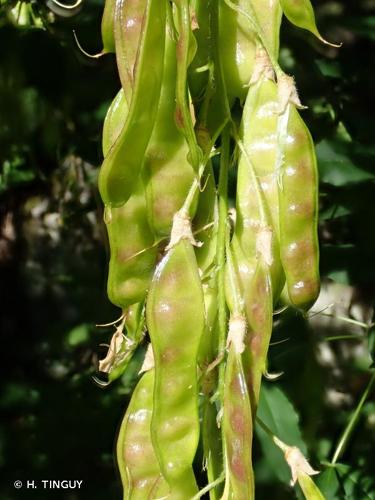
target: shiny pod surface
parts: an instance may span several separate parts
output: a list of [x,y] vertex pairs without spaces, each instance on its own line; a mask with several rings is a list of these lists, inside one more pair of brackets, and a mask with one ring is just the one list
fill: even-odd
[[246,288],[244,293],[246,314],[248,325],[248,330],[246,338],[245,364],[246,368],[246,375],[253,411],[255,416],[258,404],[262,375],[266,372],[267,354],[273,327],[273,300],[272,287],[269,269],[261,257],[257,264],[254,276]]
[[286,277],[289,298],[293,305],[302,309],[307,309],[314,303],[319,293],[320,286],[319,275],[319,254],[317,228],[318,204],[318,177],[314,145],[310,133],[294,105],[288,104],[289,114],[283,148],[284,155],[280,181],[280,223],[281,245],[281,257]]
[[[106,224],[110,249],[110,258],[107,288],[109,299],[117,306],[124,308],[131,304],[142,301],[145,297],[152,275],[156,260],[157,248],[153,247],[154,238],[148,222],[144,187],[140,178],[137,183],[136,190],[124,206],[117,208],[105,207],[104,220]],[[113,101],[107,113],[103,129],[103,152],[106,156],[117,139],[126,120],[128,109],[123,89],[121,89]]]
[[254,500],[254,480],[252,468],[252,442],[253,426],[251,406],[240,354],[236,352],[233,344],[230,345],[225,372],[224,399],[223,422],[223,434],[225,441],[226,458],[229,475],[227,489],[229,490],[227,498],[235,500]]
[[[220,7],[220,31],[219,44],[222,57],[226,86],[230,99],[236,98],[245,99],[254,68],[257,40],[261,36],[267,50],[271,52],[272,57],[277,61],[279,49],[279,30],[281,19],[281,9],[278,0],[254,0],[250,2],[245,0],[237,0],[228,4],[222,0]],[[261,33],[255,31],[259,26]]]
[[[165,40],[166,2],[159,0],[148,0],[139,43],[133,90],[127,119],[116,142],[105,158],[99,173],[99,190],[104,203],[111,206],[121,206],[129,199],[138,181],[140,172],[143,164],[145,152],[151,136],[154,125],[159,102],[163,72]],[[115,26],[122,21],[117,18],[117,7],[116,5]],[[116,55],[119,52],[116,41]]]
[[181,500],[189,498],[198,492],[192,467],[199,439],[198,395],[197,378],[197,361],[198,351],[205,324],[205,315],[203,294],[194,251],[191,243],[183,239],[170,249],[159,264],[155,273],[147,300],[146,317],[154,353],[155,367],[154,411],[152,419],[152,438],[164,477],[170,485],[172,498]]
[[154,371],[150,370],[142,376],[135,389],[120,428],[116,448],[117,460],[124,491],[124,500],[153,500],[168,494],[169,488],[163,477],[152,445],[150,428],[152,415],[153,401]]
[[[278,102],[277,87],[269,73],[269,68],[265,68],[261,76],[249,89],[244,108],[241,133],[243,148],[240,152],[237,183],[236,218],[235,234],[233,240],[233,251],[238,264],[243,288],[245,286],[244,279],[250,279],[255,270],[259,248],[259,234],[267,228],[270,238],[270,247],[269,264],[272,278],[275,301],[277,299],[285,282],[279,254],[279,214],[278,171],[277,167],[278,155]],[[259,63],[263,65],[261,58]]]
[[300,28],[308,30],[324,43],[335,46],[338,45],[331,44],[324,39],[319,32],[316,24],[314,10],[310,0],[279,0],[283,11],[288,20],[295,25]]
[[[154,129],[147,149],[143,171],[144,182],[146,189],[148,219],[156,237],[161,237],[169,235],[174,214],[182,207],[194,178],[194,171],[188,160],[189,149],[183,134],[178,128],[174,119],[175,111],[176,59],[176,43],[173,39],[168,26],[166,37],[166,47],[163,78],[160,101]],[[192,214],[197,206],[195,202],[191,209]]]
[[114,18],[115,6],[116,0],[105,0],[105,4],[102,18],[101,27],[101,31],[103,47],[103,53],[115,53],[114,25]]

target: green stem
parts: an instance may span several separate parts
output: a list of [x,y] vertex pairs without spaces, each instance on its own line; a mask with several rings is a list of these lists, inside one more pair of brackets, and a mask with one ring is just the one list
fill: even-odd
[[350,419],[345,429],[340,438],[332,459],[331,464],[334,465],[342,455],[346,446],[355,427],[357,423],[363,406],[370,392],[375,381],[375,371],[374,371],[366,388],[356,408],[352,414]]
[[[217,265],[218,299],[218,331],[219,335],[218,342],[218,355],[223,354],[225,350],[227,330],[227,312],[225,296],[225,256],[226,250],[227,228],[228,204],[228,194],[227,190],[228,186],[229,150],[229,132],[227,126],[222,133],[220,169],[218,188],[218,196],[219,214],[216,257]],[[220,391],[223,386],[224,380],[224,367],[221,363],[219,370],[219,385]]]
[[197,493],[191,500],[198,500],[205,494],[218,485],[224,481],[225,477],[225,473],[223,472],[217,479],[206,486]]
[[322,340],[326,341],[345,340],[356,340],[360,341],[364,340],[365,337],[353,334],[354,335],[342,335],[326,337]]

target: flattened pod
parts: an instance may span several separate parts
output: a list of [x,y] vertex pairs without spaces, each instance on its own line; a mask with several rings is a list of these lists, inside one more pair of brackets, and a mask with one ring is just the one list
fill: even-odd
[[112,303],[122,308],[144,300],[148,288],[151,281],[155,265],[157,253],[157,248],[153,247],[154,238],[148,223],[143,183],[139,181],[135,192],[124,206],[119,208],[106,207],[104,219],[106,223],[110,248],[110,258],[107,289],[108,296]]
[[[254,70],[257,36],[249,19],[253,19],[254,14],[261,30],[264,41],[275,59],[278,60],[279,44],[279,30],[281,19],[281,9],[278,0],[241,0],[233,0],[233,9],[223,0],[220,4],[220,31],[219,44],[222,58],[227,89],[230,98],[239,97],[242,101],[246,97],[248,85]],[[234,10],[236,5],[239,10]]]
[[[151,280],[156,259],[157,249],[151,248],[154,242],[154,238],[148,223],[144,188],[140,178],[137,184],[136,191],[123,207],[116,208],[106,207],[104,220],[107,228],[110,250],[110,258],[107,289],[109,299],[116,305],[122,308],[143,300]],[[108,110],[103,129],[103,152],[106,156],[117,139],[126,120],[128,109],[125,98],[124,92],[121,88]]]
[[273,310],[272,287],[269,269],[263,260],[263,258],[259,258],[253,278],[245,289],[245,300],[246,314],[249,326],[246,339],[247,348],[244,354],[247,380],[254,416],[258,407],[260,389],[262,376],[266,370],[267,356],[273,325]]
[[[146,153],[143,174],[146,191],[148,218],[156,237],[166,236],[170,234],[174,214],[182,207],[194,178],[194,171],[187,158],[189,149],[182,133],[177,127],[174,120],[175,108],[176,62],[176,43],[172,38],[169,26],[166,35],[166,46],[163,81],[159,107],[153,132]],[[191,216],[197,205],[193,204]]]
[[[270,267],[275,301],[277,300],[284,284],[284,277],[279,254],[279,220],[278,175],[277,165],[278,157],[278,142],[277,138],[278,124],[278,93],[277,86],[273,79],[273,72],[269,65],[268,59],[264,51],[259,51],[257,55],[257,63],[255,69],[257,80],[251,84],[244,108],[242,123],[243,148],[240,153],[237,184],[237,215],[233,248],[235,258],[238,262],[241,280],[255,270],[259,243],[263,241],[257,237],[262,232],[269,237],[271,246],[268,262]],[[243,252],[239,252],[238,244]]]
[[195,171],[198,171],[202,158],[202,152],[197,142],[195,134],[192,114],[190,106],[189,95],[187,86],[188,68],[193,59],[196,49],[196,40],[192,33],[190,11],[190,0],[173,0],[176,7],[175,21],[177,26],[178,36],[176,50],[177,67],[176,82],[176,105],[175,120],[177,127],[181,130],[185,137],[189,148],[189,159]]
[[289,21],[298,27],[309,31],[313,34],[321,41],[326,44],[334,46],[339,46],[328,42],[322,37],[316,25],[315,17],[313,7],[310,0],[280,0],[281,7],[285,15]]
[[[136,69],[133,90],[127,119],[116,142],[105,158],[99,173],[99,190],[104,203],[111,206],[121,206],[127,201],[135,189],[143,163],[145,152],[151,136],[158,107],[162,80],[165,42],[166,2],[159,0],[148,0],[139,43]],[[117,9],[116,7],[115,28],[122,21],[117,16]],[[121,57],[118,48],[116,39],[116,54]]]
[[253,424],[251,406],[241,359],[241,354],[236,352],[233,342],[230,347],[226,364],[224,392],[223,431],[225,442],[226,458],[229,471],[230,496],[225,497],[235,500],[254,500],[254,480],[252,468],[252,446]]
[[119,75],[122,86],[125,91],[127,100],[130,104],[134,83],[135,71],[135,67],[142,34],[142,25],[148,4],[148,0],[115,0],[115,11],[116,21],[114,24],[114,33],[116,48],[116,56]]
[[160,471],[159,465],[152,446],[150,429],[152,413],[153,401],[154,371],[150,370],[142,376],[135,389],[120,428],[116,448],[117,460],[124,491],[124,500],[153,500],[168,494],[169,488]]
[[199,439],[198,391],[197,382],[197,361],[198,351],[205,324],[204,299],[194,251],[191,243],[183,239],[170,249],[157,267],[148,296],[146,308],[146,317],[153,348],[155,364],[154,410],[152,420],[152,439],[162,472],[171,489],[171,498],[185,500],[197,493],[197,487],[192,467]]
[[113,100],[107,112],[104,122],[102,140],[102,148],[104,157],[107,155],[110,149],[116,141],[125,123],[128,112],[128,107],[123,89],[119,91]]
[[115,53],[114,27],[114,18],[115,6],[116,0],[105,0],[104,12],[103,13],[101,25],[101,33],[102,37],[103,47],[102,54],[110,53]]
[[293,104],[289,104],[281,120],[285,118],[285,113],[289,113],[283,147],[283,162],[279,184],[280,192],[280,242],[281,258],[286,278],[289,298],[292,304],[298,308],[307,309],[314,303],[319,293],[320,286],[319,275],[319,253],[317,228],[318,206],[318,179],[316,159],[313,141],[305,124]]
[[[224,0],[219,3],[219,37],[217,42],[219,45],[222,61],[226,87],[230,100],[236,98],[245,99],[248,89],[244,86],[249,83],[253,70],[255,54],[255,35],[250,26],[249,22],[242,14],[237,12],[227,5]],[[237,1],[236,4],[246,12],[248,12],[245,1]]]

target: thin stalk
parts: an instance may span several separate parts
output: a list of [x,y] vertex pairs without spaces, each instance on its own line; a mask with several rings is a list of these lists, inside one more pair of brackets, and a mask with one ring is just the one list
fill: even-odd
[[[217,248],[216,254],[217,270],[218,294],[218,332],[219,336],[218,341],[218,355],[223,354],[225,350],[227,329],[227,312],[225,296],[225,260],[227,232],[228,198],[228,173],[230,152],[229,149],[229,132],[227,126],[222,133],[220,168],[218,188],[218,210],[219,214],[218,223]],[[219,390],[222,391],[224,380],[224,367],[222,363],[219,368]]]
[[350,335],[342,335],[326,337],[322,340],[326,341],[345,340],[356,340],[360,341],[364,340],[365,337],[364,337],[357,335],[354,334]]
[[367,330],[371,328],[371,327],[375,325],[373,323],[369,324],[350,318],[344,316],[336,315],[332,313],[329,313],[321,312],[320,315],[328,317],[331,317],[345,322],[358,326]]
[[352,414],[350,419],[345,429],[340,438],[332,458],[331,465],[334,465],[342,455],[347,444],[360,416],[361,411],[364,404],[370,392],[375,381],[375,371],[374,371],[366,388],[356,408]]
[[199,500],[203,495],[207,493],[212,489],[224,481],[225,477],[225,473],[223,472],[217,479],[206,486],[197,493],[191,500]]

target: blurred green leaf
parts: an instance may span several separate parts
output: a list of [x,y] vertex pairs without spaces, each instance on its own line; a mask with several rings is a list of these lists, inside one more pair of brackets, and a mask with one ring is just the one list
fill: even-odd
[[[287,444],[291,446],[297,446],[305,456],[307,451],[299,427],[299,418],[298,414],[285,394],[279,387],[262,384],[258,413],[259,418],[268,426],[273,433]],[[289,484],[291,477],[290,469],[286,462],[280,449],[275,446],[268,435],[258,426],[256,426],[256,434],[260,442],[265,460],[270,471],[282,482]]]
[[68,332],[67,339],[67,343],[72,347],[74,347],[87,341],[89,337],[90,329],[90,325],[86,323],[85,323],[75,327],[71,330]]
[[336,471],[334,467],[328,466],[316,479],[316,483],[327,500],[339,500],[338,492],[340,487],[339,481],[338,480]]
[[341,76],[341,70],[340,66],[337,61],[325,60],[316,60],[316,63],[319,69],[323,76],[328,77],[340,78]]
[[343,145],[336,141],[323,140],[316,147],[320,176],[320,181],[336,186],[343,186],[347,184],[367,181],[375,179],[375,173],[369,172],[354,164],[350,158],[345,153]]

